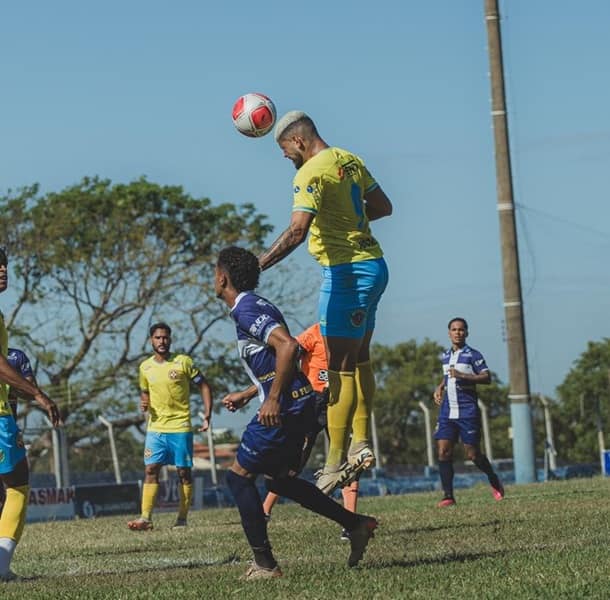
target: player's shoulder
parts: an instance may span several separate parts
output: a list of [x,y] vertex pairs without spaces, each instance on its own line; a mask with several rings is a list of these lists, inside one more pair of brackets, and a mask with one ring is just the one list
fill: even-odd
[[185,353],[175,353],[170,356],[168,362],[174,363],[187,364],[192,364],[193,362],[191,356]]
[[30,361],[25,353],[25,352],[19,349],[9,347],[7,350],[7,359],[15,361]]
[[139,367],[140,371],[148,371],[153,368],[154,368],[155,365],[154,356],[149,356],[140,363]]
[[469,356],[475,359],[483,358],[482,354],[479,350],[468,345],[465,345],[463,350],[462,353],[464,356]]

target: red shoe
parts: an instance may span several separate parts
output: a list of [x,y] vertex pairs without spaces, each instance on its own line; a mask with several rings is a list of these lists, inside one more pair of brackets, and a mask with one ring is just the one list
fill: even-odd
[[127,523],[128,528],[133,531],[147,531],[153,529],[153,523],[147,519],[138,518]]
[[442,508],[446,507],[455,506],[456,502],[454,498],[452,497],[444,497],[437,505],[438,508]]
[[495,483],[491,483],[492,492],[493,496],[496,501],[500,501],[504,499],[505,495],[505,491],[502,483],[497,476],[494,482]]

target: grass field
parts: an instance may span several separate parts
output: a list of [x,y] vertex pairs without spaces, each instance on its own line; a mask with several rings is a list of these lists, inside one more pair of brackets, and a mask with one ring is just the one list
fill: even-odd
[[439,494],[417,494],[360,500],[360,510],[378,517],[382,523],[359,568],[349,569],[346,565],[349,544],[339,540],[340,527],[290,503],[277,506],[270,527],[270,538],[285,575],[281,579],[247,582],[239,580],[251,557],[234,508],[193,512],[186,532],[171,531],[174,514],[157,514],[153,532],[131,532],[125,527],[126,518],[104,518],[28,525],[13,562],[13,569],[28,580],[0,585],[0,599],[112,598],[121,599],[152,598],[241,598],[287,599],[452,598],[610,598],[610,477],[507,487],[507,499],[496,504],[485,485],[457,492],[458,507],[440,510],[435,507]]

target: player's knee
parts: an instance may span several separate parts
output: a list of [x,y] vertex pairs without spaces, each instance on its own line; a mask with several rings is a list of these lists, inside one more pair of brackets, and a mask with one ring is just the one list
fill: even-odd
[[153,483],[158,483],[158,481],[160,470],[160,465],[156,464],[151,464],[149,465],[145,465],[145,475],[148,483],[155,482]]
[[453,458],[453,453],[451,449],[449,448],[439,448],[438,451],[438,460],[441,461],[451,461]]
[[177,471],[178,476],[181,483],[184,484],[192,483],[192,472],[190,468],[178,468]]

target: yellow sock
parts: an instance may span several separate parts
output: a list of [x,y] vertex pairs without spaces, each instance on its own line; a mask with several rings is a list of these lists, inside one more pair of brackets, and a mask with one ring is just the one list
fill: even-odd
[[193,486],[190,482],[188,483],[183,483],[179,484],[178,488],[179,494],[179,504],[178,519],[186,519],[189,510],[191,505],[193,494]]
[[356,405],[356,385],[354,372],[339,372],[328,370],[330,399],[327,414],[329,441],[329,450],[326,465],[331,466],[338,466],[343,462],[354,409]]
[[142,506],[141,517],[147,520],[151,520],[153,510],[158,492],[159,487],[159,483],[144,483],[142,487]]
[[370,418],[373,408],[373,400],[376,387],[374,375],[370,361],[363,363],[358,363],[356,369],[357,402],[352,425],[353,430],[352,439],[352,444],[356,444],[360,442],[368,442],[369,438],[369,428]]
[[25,523],[28,501],[29,485],[17,487],[10,487],[6,488],[6,498],[0,519],[0,538],[9,538],[18,542],[21,537]]

